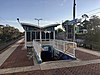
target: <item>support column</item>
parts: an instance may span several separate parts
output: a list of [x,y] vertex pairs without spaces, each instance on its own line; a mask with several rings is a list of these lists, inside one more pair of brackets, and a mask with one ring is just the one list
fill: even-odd
[[57,47],[55,44],[55,29],[53,32],[53,47]]
[[55,41],[55,31],[53,31],[53,38]]
[[46,31],[44,32],[45,34],[45,42],[46,40]]
[[25,32],[25,48],[27,47],[27,43],[26,34],[26,30]]
[[51,38],[50,33],[52,32],[49,32],[49,42]]
[[34,31],[35,33],[35,42],[36,40],[36,31]]
[[30,40],[33,41],[32,38],[32,31],[30,31]]
[[40,43],[42,43],[41,34],[41,29],[40,32]]

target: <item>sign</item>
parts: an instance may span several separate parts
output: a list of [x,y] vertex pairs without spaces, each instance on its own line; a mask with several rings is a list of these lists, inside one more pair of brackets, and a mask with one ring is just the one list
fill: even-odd
[[70,25],[76,24],[78,21],[78,19],[75,19],[70,21],[67,23]]

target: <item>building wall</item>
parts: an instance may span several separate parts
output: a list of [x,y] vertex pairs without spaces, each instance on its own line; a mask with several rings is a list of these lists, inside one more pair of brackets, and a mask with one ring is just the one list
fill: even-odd
[[[29,43],[29,41],[33,41],[35,39],[40,39],[40,32],[31,31],[27,31],[26,34],[26,39]],[[42,34],[41,39],[54,39],[53,36],[53,31],[50,33],[41,32],[41,36]]]

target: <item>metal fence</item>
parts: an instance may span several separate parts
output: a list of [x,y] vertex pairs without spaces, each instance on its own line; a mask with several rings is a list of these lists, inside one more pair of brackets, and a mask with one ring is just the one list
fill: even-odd
[[35,51],[36,57],[38,61],[38,62],[42,62],[41,55],[41,51],[43,50],[42,45],[47,44],[54,46],[52,47],[59,51],[70,56],[75,58],[75,50],[77,46],[75,42],[72,42],[60,40],[56,40],[42,41],[43,42],[33,40],[33,46]]
[[41,55],[42,48],[40,43],[33,40],[33,46],[36,57],[38,61],[38,63],[41,63],[42,62]]
[[78,45],[74,42],[65,41],[61,40],[53,40],[52,43],[53,47],[61,52],[62,52],[73,57],[75,57],[75,50],[77,46]]

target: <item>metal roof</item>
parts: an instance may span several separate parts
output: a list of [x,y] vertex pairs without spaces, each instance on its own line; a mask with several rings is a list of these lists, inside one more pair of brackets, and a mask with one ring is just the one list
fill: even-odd
[[61,24],[52,24],[44,26],[41,27],[33,24],[27,23],[19,23],[23,26],[27,26],[32,27],[39,29],[44,29],[52,27],[56,27]]
[[0,26],[4,26],[5,25],[0,25]]
[[38,28],[42,28],[38,26],[33,24],[27,23],[19,23],[23,26],[29,26]]

